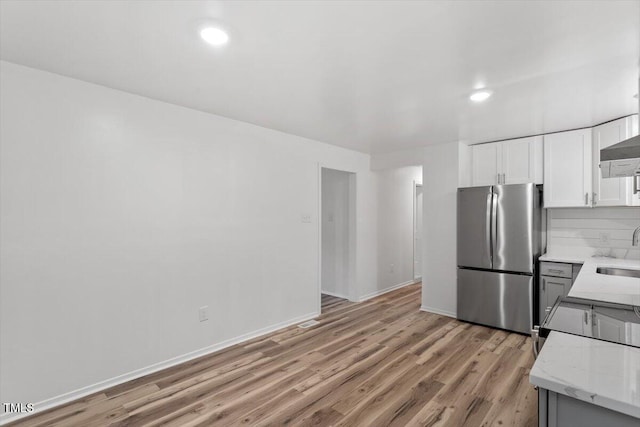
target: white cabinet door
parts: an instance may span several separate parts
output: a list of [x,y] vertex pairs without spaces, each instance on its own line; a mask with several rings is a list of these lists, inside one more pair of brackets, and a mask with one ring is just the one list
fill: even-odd
[[493,185],[498,183],[497,179],[498,175],[498,143],[489,143],[487,144],[474,145],[472,148],[472,186],[478,186]]
[[591,207],[592,179],[592,156],[591,129],[577,130],[552,134],[544,136],[544,204],[546,208],[555,207]]
[[502,173],[503,183],[508,184],[534,183],[539,184],[543,183],[542,164],[542,137],[538,136],[500,142],[501,158],[501,169],[497,172]]
[[632,121],[631,117],[627,117],[606,123],[593,128],[593,206],[625,206],[631,204],[631,200],[632,178],[609,178],[603,179],[599,168],[600,158],[600,150],[607,147],[629,138],[632,136]]

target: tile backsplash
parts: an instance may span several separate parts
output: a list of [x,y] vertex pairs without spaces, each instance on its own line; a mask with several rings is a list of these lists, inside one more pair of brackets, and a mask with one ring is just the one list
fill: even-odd
[[574,254],[582,256],[609,256],[620,258],[640,259],[640,246],[632,246],[632,236],[634,229],[640,225],[640,208],[634,207],[597,207],[599,208],[547,209],[547,252],[552,253]]

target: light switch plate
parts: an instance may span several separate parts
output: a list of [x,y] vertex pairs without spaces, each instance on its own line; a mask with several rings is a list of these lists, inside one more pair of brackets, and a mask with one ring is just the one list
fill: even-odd
[[204,306],[199,308],[199,321],[202,322],[206,321],[209,319],[208,310],[208,306]]

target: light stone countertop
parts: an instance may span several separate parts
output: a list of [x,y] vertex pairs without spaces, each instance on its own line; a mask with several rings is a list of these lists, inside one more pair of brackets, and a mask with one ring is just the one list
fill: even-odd
[[596,272],[597,267],[610,267],[634,269],[640,269],[640,261],[636,260],[607,258],[587,258],[584,263],[568,295],[574,297],[609,302],[631,305],[640,306],[640,278],[637,278],[600,274]]
[[635,417],[640,419],[640,348],[628,346],[552,331],[547,338],[541,351],[530,373],[530,382],[536,386]]
[[539,261],[545,261],[566,263],[577,264],[583,264],[588,257],[584,257],[572,255],[558,254],[550,253],[546,253],[539,257]]

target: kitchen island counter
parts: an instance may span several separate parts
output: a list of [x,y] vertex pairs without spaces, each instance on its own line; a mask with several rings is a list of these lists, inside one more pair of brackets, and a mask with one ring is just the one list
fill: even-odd
[[552,331],[549,335],[530,373],[530,382],[538,387],[640,419],[640,348],[618,344]]

